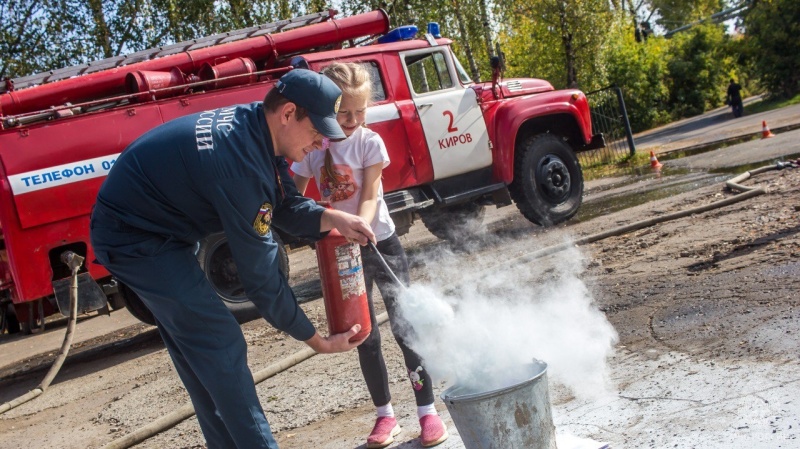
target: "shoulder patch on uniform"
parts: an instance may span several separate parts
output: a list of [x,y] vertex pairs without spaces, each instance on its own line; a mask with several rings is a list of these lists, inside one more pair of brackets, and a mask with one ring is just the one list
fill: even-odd
[[257,234],[261,236],[265,236],[269,232],[272,219],[272,215],[273,207],[269,202],[266,202],[261,205],[257,215],[254,222],[253,227]]

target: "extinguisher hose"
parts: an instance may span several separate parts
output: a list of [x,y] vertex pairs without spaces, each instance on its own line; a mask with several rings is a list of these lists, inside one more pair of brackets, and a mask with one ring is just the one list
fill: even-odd
[[[49,386],[56,376],[67,356],[73,340],[77,314],[78,278],[78,271],[85,257],[77,255],[71,251],[67,251],[61,255],[62,261],[69,266],[72,272],[72,282],[70,292],[70,315],[67,330],[60,351],[47,374],[38,387],[19,397],[0,406],[0,414],[27,402],[41,395]],[[39,317],[43,320],[45,317]]]
[[376,246],[372,241],[368,241],[368,244],[377,256],[379,261],[394,283],[398,285],[401,290],[406,290],[406,287],[399,279],[391,269],[388,264],[385,260],[382,255],[378,250]]

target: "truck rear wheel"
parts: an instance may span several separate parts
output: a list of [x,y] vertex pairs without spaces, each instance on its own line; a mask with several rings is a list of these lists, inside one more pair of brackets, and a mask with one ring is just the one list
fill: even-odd
[[[229,309],[234,310],[249,302],[238,274],[238,270],[234,261],[227,238],[222,232],[210,236],[201,241],[197,256],[198,262],[215,291],[226,303]],[[275,231],[272,235],[278,247],[279,268],[288,280],[289,274],[289,263],[288,256],[282,241]]]
[[[200,242],[196,257],[216,293],[221,297],[228,308],[241,323],[257,316],[251,312],[252,307],[244,292],[228,243],[227,239],[223,233],[218,233],[210,236]],[[155,319],[153,315],[136,293],[123,283],[119,282],[119,291],[124,299],[126,307],[134,317],[148,324],[155,325]],[[284,246],[277,233],[273,233],[273,238],[279,246],[280,269],[288,279],[289,261]]]
[[542,134],[529,137],[518,148],[515,156],[514,179],[509,188],[510,193],[521,213],[531,222],[544,226],[550,226],[567,220],[576,214],[581,203],[583,190],[583,175],[577,157],[571,148],[558,136],[550,134]]
[[395,233],[399,236],[405,235],[409,232],[414,220],[413,212],[409,210],[400,212],[394,213],[390,216],[395,225]]
[[17,318],[16,311],[13,303],[9,302],[0,304],[0,336],[5,332],[9,334],[15,334],[21,331],[20,323]]
[[420,211],[420,216],[425,227],[436,237],[453,243],[460,244],[465,243],[476,232],[470,229],[471,225],[484,218],[485,206],[472,202],[470,202],[447,207],[431,208]]
[[[19,322],[21,331],[24,335],[29,335],[43,332],[45,329],[45,321],[43,305],[43,300],[41,298],[27,303],[28,307],[28,316],[27,320]],[[36,303],[36,310],[34,310],[34,302]]]
[[118,290],[121,296],[124,298],[125,306],[134,317],[147,324],[156,325],[155,319],[152,313],[143,302],[138,295],[129,287],[121,282],[118,281]]

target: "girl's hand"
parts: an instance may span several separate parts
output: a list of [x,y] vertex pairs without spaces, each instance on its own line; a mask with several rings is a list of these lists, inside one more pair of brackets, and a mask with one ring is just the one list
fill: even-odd
[[376,242],[375,236],[369,224],[361,217],[337,210],[333,209],[327,209],[323,212],[320,227],[321,232],[327,231],[335,228],[345,237],[352,242],[356,242],[363,246],[367,245],[369,241]]

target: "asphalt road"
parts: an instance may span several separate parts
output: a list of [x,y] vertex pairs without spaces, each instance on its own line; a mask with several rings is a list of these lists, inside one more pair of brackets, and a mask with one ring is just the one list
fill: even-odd
[[[763,123],[766,122],[768,129],[777,134],[800,127],[800,104],[788,107],[735,118],[728,107],[720,108],[701,115],[676,122],[635,135],[635,140],[637,151],[653,151],[657,154],[675,152],[729,142],[737,143],[749,138],[757,139],[761,136]],[[745,101],[745,105],[752,102],[756,99],[752,98]]]

